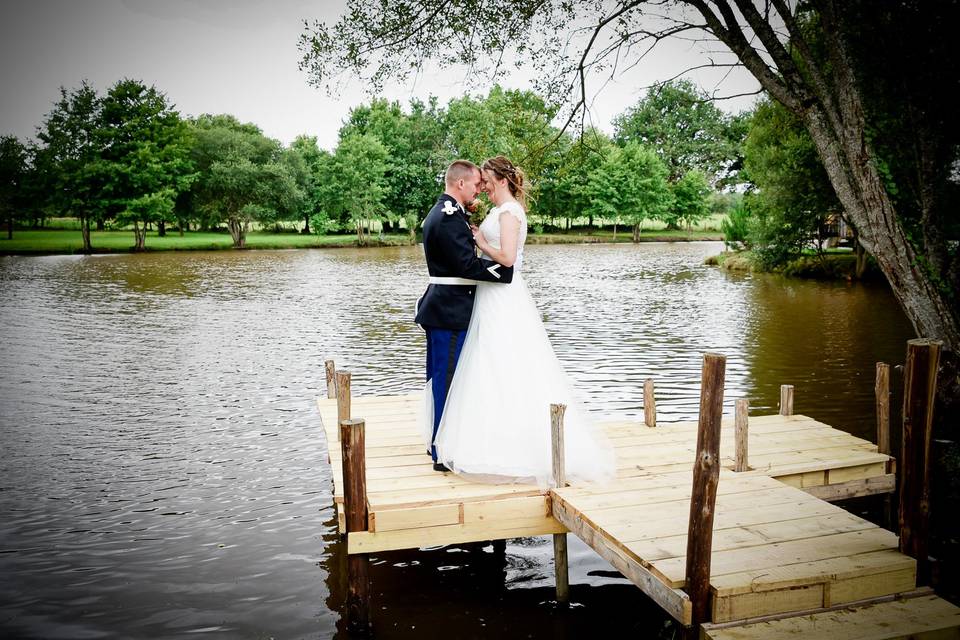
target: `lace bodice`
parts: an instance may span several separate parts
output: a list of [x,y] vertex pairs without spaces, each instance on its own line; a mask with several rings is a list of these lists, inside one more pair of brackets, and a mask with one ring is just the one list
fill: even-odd
[[517,254],[513,271],[518,272],[522,266],[524,245],[527,235],[527,221],[525,212],[519,203],[511,201],[491,209],[481,224],[480,229],[489,243],[497,249],[501,249],[500,217],[502,213],[507,213],[517,218],[520,222],[519,235],[517,243]]

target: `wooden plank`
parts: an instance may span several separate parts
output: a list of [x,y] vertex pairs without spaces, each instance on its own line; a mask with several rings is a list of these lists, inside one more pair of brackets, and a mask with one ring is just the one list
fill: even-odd
[[788,589],[818,583],[851,579],[862,576],[915,567],[915,561],[893,549],[886,549],[877,551],[772,567],[765,567],[721,575],[712,575],[711,582],[714,592],[720,597],[744,593]]
[[[812,538],[818,538],[827,535],[878,528],[874,524],[846,512],[842,512],[773,522],[763,522],[736,527],[713,529],[714,550],[721,551]],[[681,556],[685,552],[686,534],[679,535],[651,537],[644,540],[632,541],[621,541],[638,556],[650,562]]]
[[[747,593],[722,597],[715,594],[713,604],[713,621],[720,623],[775,614],[783,614],[805,610],[846,604],[867,598],[879,597],[911,590],[915,584],[915,571],[913,567],[857,577],[841,581],[815,583],[799,587]],[[817,600],[817,593],[821,599]]]
[[[717,552],[712,557],[712,577],[757,569],[782,567],[787,565],[831,558],[837,558],[897,547],[898,542],[896,534],[877,528],[850,532],[754,547]],[[662,574],[672,587],[681,587],[684,579],[685,558],[677,557],[655,562],[654,569]]]
[[348,534],[347,544],[348,554],[362,554],[401,549],[411,549],[468,542],[538,536],[566,532],[565,528],[550,516],[540,516],[535,518],[499,521],[495,523],[483,523],[460,524],[382,532],[361,532]]
[[806,615],[732,626],[719,626],[709,625],[702,629],[701,639],[706,640],[782,640],[800,638],[823,640],[935,640],[960,638],[960,608],[934,595],[928,595],[904,600],[896,599],[883,602],[820,612]]
[[425,495],[423,491],[417,490],[403,490],[368,494],[368,499],[372,509],[379,510],[386,508],[407,508],[417,506],[425,506],[445,502],[495,500],[523,496],[542,496],[543,492],[533,485],[493,485],[467,484],[461,486],[439,487],[432,491],[430,495]]
[[687,594],[677,589],[670,588],[640,564],[623,553],[621,549],[604,537],[602,533],[593,528],[560,498],[556,496],[553,501],[553,517],[579,537],[599,555],[609,562],[628,579],[641,589],[670,615],[682,624],[689,625],[692,619],[692,606]]
[[819,608],[823,605],[825,586],[821,582],[789,589],[760,592],[747,593],[724,597],[714,596],[711,606],[711,617],[713,622],[719,623],[772,614]]
[[452,524],[457,524],[461,522],[461,503],[452,503],[405,509],[388,509],[380,511],[373,511],[370,515],[370,530],[375,532],[392,531],[406,529],[417,529]]
[[464,523],[477,523],[490,522],[495,523],[501,521],[551,516],[550,500],[548,496],[542,495],[526,496],[489,501],[475,501],[462,503]]
[[880,573],[839,580],[829,583],[825,595],[824,606],[831,606],[846,603],[860,599],[877,597],[912,590],[916,585],[916,564]]
[[896,486],[896,474],[885,474],[879,476],[816,487],[805,488],[804,491],[821,500],[832,501],[872,495],[894,493]]

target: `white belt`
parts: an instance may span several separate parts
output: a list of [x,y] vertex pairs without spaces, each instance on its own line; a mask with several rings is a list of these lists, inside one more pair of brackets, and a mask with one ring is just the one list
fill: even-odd
[[467,285],[471,286],[477,284],[481,281],[457,277],[444,277],[430,276],[428,281],[432,284],[445,285],[460,285],[462,286]]

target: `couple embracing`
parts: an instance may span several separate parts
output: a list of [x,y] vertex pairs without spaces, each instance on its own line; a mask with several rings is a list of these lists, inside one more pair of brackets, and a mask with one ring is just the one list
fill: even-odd
[[[522,277],[527,224],[524,173],[504,156],[497,156],[484,162],[482,168],[464,159],[453,162],[445,173],[445,190],[423,223],[423,245],[431,283],[417,305],[416,322],[425,329],[427,341],[426,384],[422,425],[425,440],[436,471],[451,471],[482,483],[531,482],[546,487],[552,475],[550,403],[567,404],[564,422],[567,478],[573,481],[605,481],[614,475],[614,452],[573,397],[572,388],[550,344],[538,310]],[[479,227],[471,227],[467,210],[482,191],[493,206]]]

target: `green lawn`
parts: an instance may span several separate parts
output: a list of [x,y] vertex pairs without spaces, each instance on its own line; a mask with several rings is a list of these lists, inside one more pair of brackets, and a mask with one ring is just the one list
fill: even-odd
[[[71,229],[42,229],[38,230],[15,230],[13,240],[8,240],[5,233],[0,234],[0,255],[33,254],[72,254],[81,252],[82,240],[80,231]],[[356,241],[354,235],[333,235],[325,236],[253,231],[247,234],[246,246],[250,249],[288,249],[330,247],[354,247]],[[233,248],[229,233],[202,232],[187,232],[182,238],[176,230],[161,238],[153,231],[147,233],[146,251],[220,250]],[[619,228],[615,239],[611,227],[600,229],[575,229],[568,232],[535,234],[532,230],[528,237],[529,244],[602,243],[626,243],[632,241],[632,231],[629,227]],[[91,243],[95,253],[116,253],[131,252],[134,243],[133,232],[128,230],[91,231]],[[722,240],[722,234],[715,230],[667,231],[663,229],[645,229],[640,238],[644,241]],[[385,235],[382,244],[375,233],[369,239],[371,246],[393,246],[410,244],[409,235],[402,233]]]
[[[15,230],[13,240],[8,240],[5,233],[0,236],[0,254],[67,254],[81,252],[82,240],[79,230]],[[325,236],[260,232],[252,232],[247,235],[246,244],[249,249],[287,249],[320,247],[355,246],[355,236],[349,235]],[[232,247],[232,237],[228,233],[188,232],[182,237],[176,232],[168,232],[165,237],[158,237],[155,231],[148,233],[145,243],[147,251],[190,250],[211,250],[228,249]],[[95,253],[129,252],[133,249],[134,240],[132,231],[91,231],[91,243]],[[410,244],[407,234],[386,235],[383,244],[392,245]],[[377,236],[371,236],[371,244],[378,245]]]

